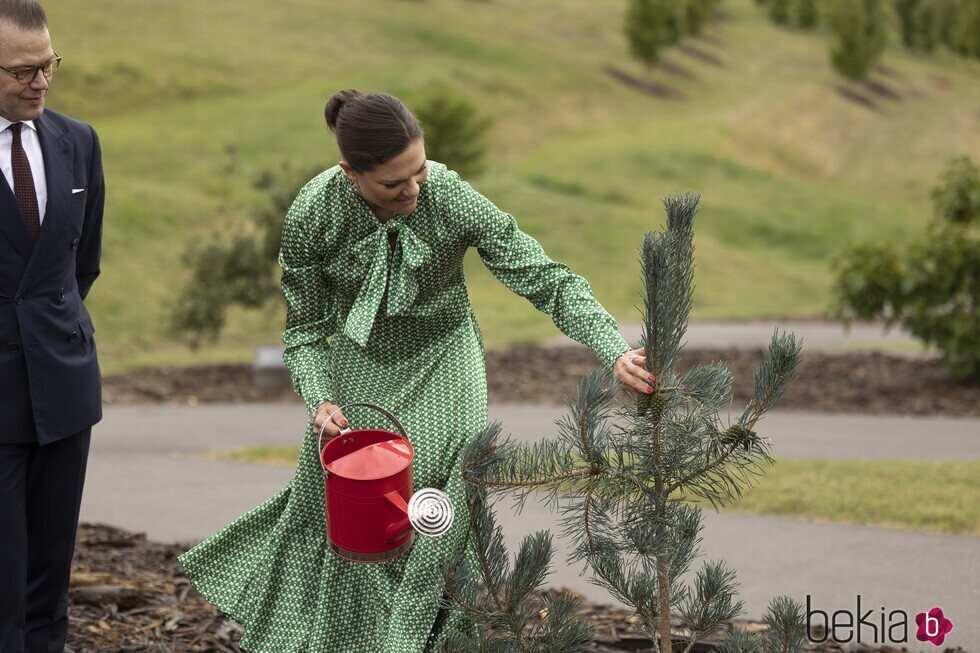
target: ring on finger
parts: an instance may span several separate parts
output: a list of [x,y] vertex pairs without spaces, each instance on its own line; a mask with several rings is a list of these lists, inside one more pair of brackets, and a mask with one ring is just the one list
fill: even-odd
[[636,365],[639,358],[639,356],[637,355],[633,355],[630,359],[631,364]]

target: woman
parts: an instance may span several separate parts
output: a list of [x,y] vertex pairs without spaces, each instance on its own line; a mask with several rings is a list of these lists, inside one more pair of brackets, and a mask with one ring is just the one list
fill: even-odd
[[[337,138],[342,161],[307,183],[285,216],[280,256],[287,309],[284,359],[312,417],[294,476],[288,487],[179,558],[196,587],[213,603],[245,626],[242,648],[263,652],[412,653],[442,650],[448,632],[466,627],[459,612],[438,609],[444,586],[437,565],[440,559],[467,546],[468,525],[459,461],[462,446],[487,424],[487,393],[483,346],[463,278],[463,255],[469,247],[477,247],[482,260],[498,279],[551,316],[561,331],[590,347],[627,387],[639,392],[650,390],[640,350],[630,352],[611,317],[593,297],[586,281],[547,257],[535,240],[519,230],[514,220],[441,164],[426,160],[422,130],[413,115],[394,97],[379,93],[365,95],[350,89],[336,93],[325,106],[326,122]],[[317,455],[317,433],[332,437],[348,425],[393,429],[379,414],[365,408],[338,409],[348,402],[368,402],[385,407],[401,420],[415,445],[414,487],[436,487],[448,492],[458,513],[451,530],[437,539],[420,537],[406,555],[373,565],[346,561],[326,548],[323,481]]]

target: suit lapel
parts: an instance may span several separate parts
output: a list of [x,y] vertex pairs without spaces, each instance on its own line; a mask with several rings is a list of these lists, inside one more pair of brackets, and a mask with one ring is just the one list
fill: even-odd
[[43,222],[21,282],[21,288],[29,287],[34,270],[44,255],[56,241],[65,212],[70,211],[74,142],[70,134],[63,131],[44,114],[34,122],[37,128],[45,169],[47,200]]

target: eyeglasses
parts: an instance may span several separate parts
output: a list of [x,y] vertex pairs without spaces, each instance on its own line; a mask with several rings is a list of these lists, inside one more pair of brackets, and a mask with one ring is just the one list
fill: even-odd
[[50,79],[58,68],[62,57],[55,53],[54,57],[41,65],[35,66],[29,66],[10,69],[0,66],[0,70],[2,70],[13,76],[21,85],[27,85],[34,81],[39,71],[46,79]]

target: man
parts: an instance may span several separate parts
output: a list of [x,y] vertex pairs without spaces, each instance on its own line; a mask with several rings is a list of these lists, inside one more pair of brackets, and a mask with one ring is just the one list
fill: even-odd
[[0,225],[0,653],[47,653],[63,650],[67,634],[68,581],[92,425],[101,419],[101,390],[92,323],[83,301],[99,272],[104,191],[99,142],[92,127],[45,109],[46,95],[60,59],[53,49],[43,8],[34,0],[0,0]]

